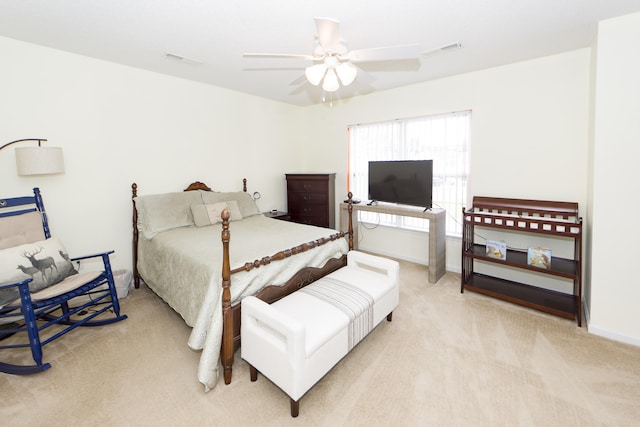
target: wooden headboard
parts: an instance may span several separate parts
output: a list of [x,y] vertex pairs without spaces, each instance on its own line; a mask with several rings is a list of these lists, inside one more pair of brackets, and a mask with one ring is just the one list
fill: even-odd
[[[204,183],[199,181],[194,181],[196,182],[191,183],[188,187],[183,190],[186,191],[201,190],[208,191],[214,191]],[[247,179],[243,177],[243,191],[247,193]]]

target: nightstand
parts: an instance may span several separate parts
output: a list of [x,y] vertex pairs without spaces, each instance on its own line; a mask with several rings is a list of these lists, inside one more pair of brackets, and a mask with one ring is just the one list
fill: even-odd
[[267,217],[281,220],[289,221],[291,218],[288,212],[280,211],[267,211],[262,213]]

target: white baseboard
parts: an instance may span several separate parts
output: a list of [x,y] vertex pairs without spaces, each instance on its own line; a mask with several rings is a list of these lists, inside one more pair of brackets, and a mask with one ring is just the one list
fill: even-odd
[[595,325],[591,324],[590,319],[590,315],[589,310],[587,304],[583,304],[583,311],[585,322],[587,326],[587,331],[591,334],[615,341],[624,343],[640,347],[640,338],[626,336]]
[[428,266],[426,260],[412,257],[410,256],[400,256],[396,253],[383,250],[381,250],[378,248],[370,248],[359,244],[358,249],[360,250],[374,254],[379,255],[390,258],[398,259],[426,266]]
[[588,324],[587,328],[588,332],[594,335],[600,336],[611,340],[620,342],[632,345],[640,348],[640,338],[636,337],[631,337],[627,336],[590,324]]

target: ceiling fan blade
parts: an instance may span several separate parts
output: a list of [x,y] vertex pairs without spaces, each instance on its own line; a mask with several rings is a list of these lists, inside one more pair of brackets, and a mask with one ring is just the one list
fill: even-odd
[[315,59],[312,55],[294,54],[288,54],[266,53],[244,53],[242,57],[251,58],[265,58],[298,59],[307,60],[311,61]]
[[316,24],[318,41],[320,45],[325,51],[332,52],[338,52],[341,47],[341,43],[340,22],[336,20],[327,18],[315,18],[315,22]]
[[357,64],[364,70],[371,73],[377,73],[382,72],[386,73],[391,72],[405,72],[418,71],[421,66],[421,61],[417,58],[412,59],[407,59],[388,61],[380,61],[358,62]]
[[353,62],[364,62],[387,61],[411,59],[419,58],[422,52],[421,46],[417,44],[410,44],[406,45],[402,45],[385,47],[355,50],[349,52],[345,55],[341,55],[340,59],[347,59]]
[[363,68],[358,65],[353,64],[357,71],[357,75],[355,80],[353,81],[356,83],[370,84],[373,83],[376,79]]
[[308,81],[304,72],[301,74],[295,79],[288,84],[294,86],[296,86],[300,85]]

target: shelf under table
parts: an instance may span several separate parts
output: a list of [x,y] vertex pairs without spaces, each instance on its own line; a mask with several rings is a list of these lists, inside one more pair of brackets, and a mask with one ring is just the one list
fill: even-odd
[[535,309],[569,319],[574,320],[576,317],[576,299],[574,295],[528,285],[479,273],[473,273],[467,281],[463,283],[463,288],[475,292],[483,294]]
[[527,269],[538,273],[564,277],[570,279],[576,278],[577,270],[577,261],[556,257],[551,257],[551,269],[547,270],[527,264],[527,253],[522,251],[507,249],[506,260],[493,258],[486,255],[486,245],[474,244],[465,254],[482,261],[514,266],[514,267]]

